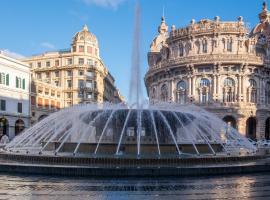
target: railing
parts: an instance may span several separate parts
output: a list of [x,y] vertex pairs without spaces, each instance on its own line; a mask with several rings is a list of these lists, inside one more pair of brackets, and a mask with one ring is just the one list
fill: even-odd
[[206,63],[225,62],[236,62],[253,63],[261,65],[263,64],[263,58],[259,56],[248,54],[216,54],[212,55],[206,54],[208,55],[198,55],[182,57],[174,58],[167,59],[156,65],[150,66],[150,69],[155,69],[163,67],[172,66],[172,65],[181,64]]

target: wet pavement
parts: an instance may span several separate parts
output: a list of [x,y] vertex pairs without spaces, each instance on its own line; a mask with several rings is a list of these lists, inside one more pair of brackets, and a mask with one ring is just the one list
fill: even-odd
[[60,177],[40,176],[14,175],[0,174],[0,199],[43,200],[78,200],[82,199],[105,200],[157,200],[200,199],[270,199],[270,173],[264,173],[262,174],[236,175],[232,176],[197,177],[189,178],[168,178],[156,179],[152,178],[138,179],[134,178],[120,179],[116,178],[106,179],[101,179]]

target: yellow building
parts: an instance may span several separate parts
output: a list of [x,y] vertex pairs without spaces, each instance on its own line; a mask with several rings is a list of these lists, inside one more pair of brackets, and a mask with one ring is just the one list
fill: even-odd
[[[45,96],[46,89],[50,90],[61,91],[60,98],[61,98],[60,107],[68,107],[76,104],[96,102],[100,103],[105,101],[110,102],[120,102],[123,100],[115,86],[113,76],[111,75],[100,57],[100,52],[96,36],[88,30],[87,26],[85,25],[82,30],[76,33],[73,38],[70,49],[51,52],[46,52],[40,55],[36,55],[23,60],[30,65],[32,72],[33,83],[37,83],[36,88],[43,84],[44,91],[43,92]],[[36,107],[38,107],[38,97],[36,96],[35,101]],[[42,95],[33,91],[31,95]]]

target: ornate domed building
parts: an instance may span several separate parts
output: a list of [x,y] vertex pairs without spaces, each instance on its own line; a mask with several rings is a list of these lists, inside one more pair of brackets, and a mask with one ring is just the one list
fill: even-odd
[[31,93],[32,122],[45,118],[52,111],[78,104],[95,102],[99,103],[104,102],[121,102],[123,99],[115,85],[115,80],[103,62],[100,56],[98,41],[95,35],[89,31],[86,25],[80,31],[75,34],[72,40],[70,48],[63,50],[48,52],[30,57],[22,60],[30,65],[32,73],[32,79],[33,81]]
[[270,13],[268,12],[266,3],[264,3],[262,12],[259,15],[260,22],[250,33],[241,16],[235,21],[221,21],[218,16],[211,20],[207,19],[203,19],[197,22],[193,19],[187,27],[177,29],[173,24],[170,33],[163,17],[158,30],[159,34],[155,38],[151,44],[148,56],[149,69],[145,76],[145,82],[150,101],[154,103],[156,101],[170,101],[182,104],[189,102],[194,103],[214,113],[247,137],[254,139],[270,139],[270,24]]

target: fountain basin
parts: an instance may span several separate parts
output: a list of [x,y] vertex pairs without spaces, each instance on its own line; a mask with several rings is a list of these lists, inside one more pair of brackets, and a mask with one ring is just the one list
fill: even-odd
[[169,158],[143,158],[105,157],[70,157],[66,155],[57,156],[49,155],[27,155],[2,153],[0,156],[0,172],[13,173],[41,174],[50,175],[79,176],[113,177],[123,177],[134,176],[138,177],[179,176],[177,177],[186,176],[213,175],[217,175],[265,172],[270,171],[270,161],[268,157],[262,156],[214,156],[195,157]]

